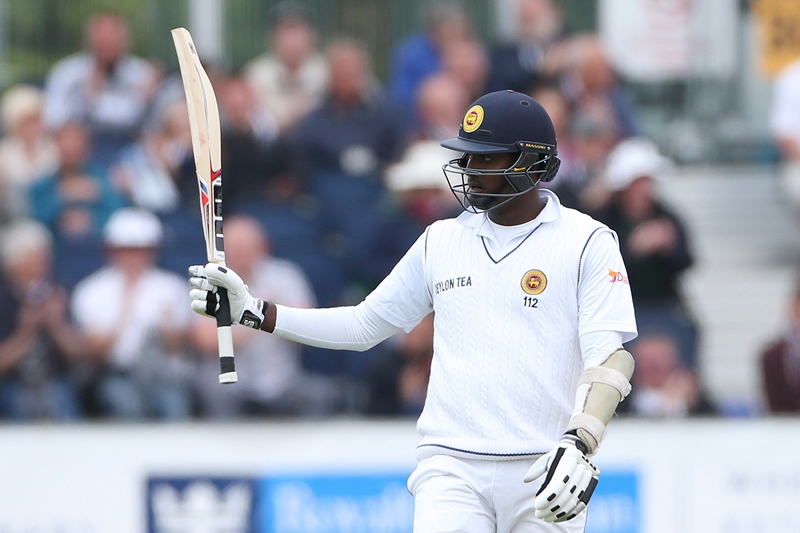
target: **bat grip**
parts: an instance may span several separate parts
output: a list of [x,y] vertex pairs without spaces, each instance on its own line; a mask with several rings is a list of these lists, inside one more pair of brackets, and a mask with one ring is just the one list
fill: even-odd
[[216,314],[220,368],[219,382],[223,384],[231,384],[238,382],[238,377],[235,369],[232,332],[232,323],[229,300],[227,290],[222,288],[218,288],[217,294],[219,301],[219,306],[215,314]]

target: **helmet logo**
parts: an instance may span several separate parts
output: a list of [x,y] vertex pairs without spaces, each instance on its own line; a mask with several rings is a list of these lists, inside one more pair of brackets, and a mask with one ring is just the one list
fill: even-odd
[[524,292],[531,295],[537,295],[541,293],[545,290],[547,283],[547,279],[545,275],[542,271],[533,269],[525,273],[521,281],[521,286]]
[[478,129],[483,121],[484,113],[482,106],[478,105],[473,105],[467,112],[463,120],[462,128],[465,132],[470,133]]

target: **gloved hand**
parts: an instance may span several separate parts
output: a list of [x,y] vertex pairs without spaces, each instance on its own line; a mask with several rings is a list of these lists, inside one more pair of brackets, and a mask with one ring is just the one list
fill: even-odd
[[233,323],[237,323],[260,330],[266,311],[267,303],[251,295],[248,287],[243,281],[240,276],[231,269],[214,263],[209,263],[205,265],[194,265],[189,268],[191,291],[190,289],[191,305],[192,309],[199,314],[214,317],[219,304],[217,296],[218,287],[227,290],[231,311],[231,319]]
[[584,444],[573,435],[565,435],[558,446],[537,460],[529,470],[524,478],[524,482],[531,482],[546,472],[546,477],[534,500],[535,516],[548,522],[560,522],[572,519],[585,509],[598,482],[599,471],[578,447]]

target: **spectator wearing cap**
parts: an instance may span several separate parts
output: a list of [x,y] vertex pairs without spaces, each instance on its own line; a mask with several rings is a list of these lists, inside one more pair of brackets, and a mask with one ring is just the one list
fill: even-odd
[[619,143],[608,157],[604,178],[610,195],[606,204],[594,215],[617,232],[628,278],[620,281],[630,282],[640,336],[651,333],[667,334],[675,339],[683,363],[692,370],[696,367],[698,327],[681,293],[680,278],[693,264],[693,256],[690,248],[684,223],[661,199],[657,189],[658,182],[670,170],[671,162],[660,154],[655,144],[647,139],[636,136]]
[[43,128],[41,117],[43,98],[41,90],[31,85],[20,84],[10,88],[4,93],[0,107],[0,112],[4,133],[0,143],[0,185],[4,192],[0,200],[0,222],[28,215],[26,192],[30,185],[56,169],[58,158],[56,146],[52,138]]
[[303,117],[320,102],[325,90],[328,74],[325,59],[317,48],[317,31],[314,18],[307,6],[294,0],[278,4],[271,13],[272,19],[268,36],[268,50],[247,64],[243,75],[253,88],[265,121],[275,121],[279,131],[285,131]]
[[104,230],[103,239],[107,254],[107,264],[81,281],[73,291],[72,310],[78,324],[88,340],[88,353],[96,368],[94,395],[95,406],[102,415],[127,419],[154,417],[174,420],[187,418],[192,412],[192,399],[189,378],[190,365],[185,347],[189,317],[188,295],[182,277],[154,266],[162,236],[161,223],[153,213],[140,208],[123,208],[113,214]]
[[51,234],[43,225],[28,219],[19,219],[12,222],[4,229],[0,243],[0,263],[2,270],[0,277],[0,418],[16,421],[46,420],[73,421],[82,417],[76,370],[85,354],[86,342],[80,331],[70,321],[67,306],[67,291],[52,280],[53,242]]

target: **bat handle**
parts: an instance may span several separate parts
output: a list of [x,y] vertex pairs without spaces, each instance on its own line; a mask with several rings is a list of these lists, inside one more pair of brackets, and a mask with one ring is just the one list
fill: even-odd
[[226,289],[220,288],[218,290],[219,306],[216,312],[220,369],[219,382],[222,384],[231,384],[238,382],[238,377],[235,369],[232,330],[232,322],[228,294]]

